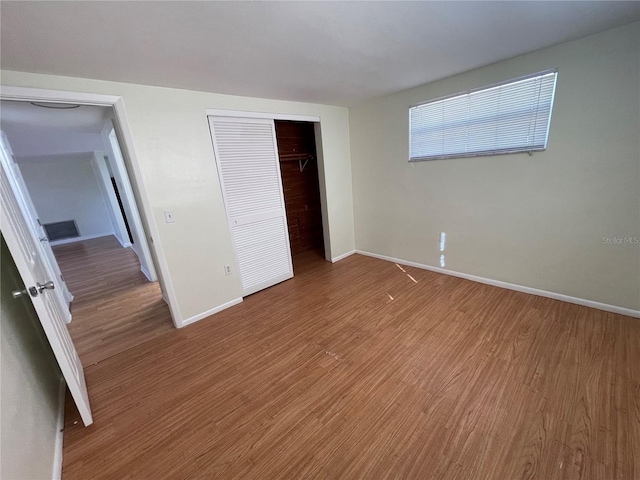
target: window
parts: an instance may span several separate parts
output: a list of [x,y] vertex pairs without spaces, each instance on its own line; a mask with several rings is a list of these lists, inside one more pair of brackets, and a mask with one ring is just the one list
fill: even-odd
[[557,75],[556,69],[543,72],[427,102],[410,108],[410,161],[426,160],[537,151],[546,149]]

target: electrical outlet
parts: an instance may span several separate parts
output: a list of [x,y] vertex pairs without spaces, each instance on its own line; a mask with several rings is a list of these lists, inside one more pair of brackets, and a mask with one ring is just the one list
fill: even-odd
[[231,273],[231,266],[229,265],[225,265],[224,268],[225,271],[225,275],[230,275]]

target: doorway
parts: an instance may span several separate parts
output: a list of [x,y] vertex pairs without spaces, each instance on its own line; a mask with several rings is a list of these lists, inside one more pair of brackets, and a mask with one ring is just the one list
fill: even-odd
[[319,172],[314,123],[288,120],[275,120],[275,128],[288,227],[291,252],[295,272],[299,272],[315,262],[324,260],[324,241]]
[[11,147],[16,168],[24,181],[25,194],[30,197],[34,212],[45,233],[41,240],[50,244],[54,259],[73,298],[70,304],[71,318],[68,329],[83,364],[87,365],[98,362],[173,329],[171,315],[157,280],[156,268],[147,243],[147,237],[128,176],[114,125],[113,107],[55,103],[30,102],[2,100],[2,129]]

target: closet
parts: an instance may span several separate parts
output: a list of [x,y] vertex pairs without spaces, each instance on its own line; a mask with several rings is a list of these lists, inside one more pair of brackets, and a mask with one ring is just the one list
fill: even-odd
[[233,243],[243,294],[243,297],[293,277],[293,256],[315,251],[320,259],[324,257],[324,251],[317,154],[314,122],[276,120],[264,118],[209,116],[214,152],[230,231]]
[[319,179],[314,123],[294,121],[276,120],[275,127],[287,218],[289,238],[291,250],[293,256],[312,250],[318,252],[320,256],[324,255],[323,227],[320,198]]

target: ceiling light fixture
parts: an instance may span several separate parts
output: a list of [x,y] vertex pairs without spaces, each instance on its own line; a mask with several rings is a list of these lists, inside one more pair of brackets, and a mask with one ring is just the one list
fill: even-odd
[[73,109],[78,108],[81,106],[79,105],[57,104],[44,104],[36,102],[28,102],[35,106],[45,108],[64,110],[67,109]]

